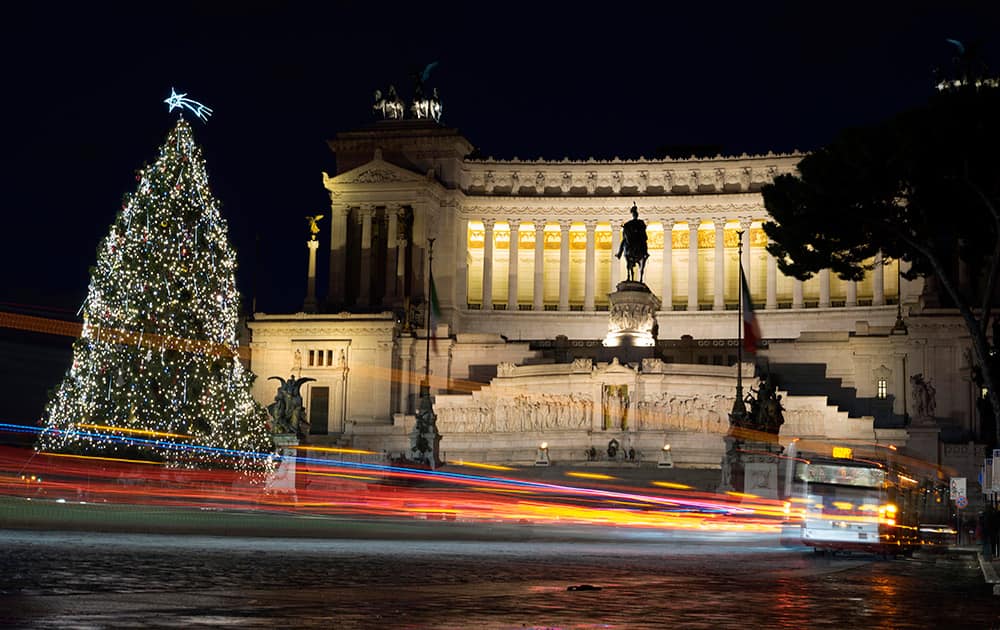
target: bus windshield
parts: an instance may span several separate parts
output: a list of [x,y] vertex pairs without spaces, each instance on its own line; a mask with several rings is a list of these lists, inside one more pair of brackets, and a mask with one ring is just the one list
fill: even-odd
[[881,488],[885,481],[885,471],[875,467],[865,467],[837,464],[811,464],[799,463],[796,467],[796,479],[811,484],[826,484],[866,488]]

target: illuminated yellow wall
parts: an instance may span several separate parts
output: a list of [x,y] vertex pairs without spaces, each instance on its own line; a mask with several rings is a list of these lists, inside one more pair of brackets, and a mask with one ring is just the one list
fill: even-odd
[[[595,303],[598,308],[608,306],[608,294],[615,289],[611,286],[611,265],[620,265],[620,280],[626,277],[623,262],[613,257],[611,224],[603,221],[595,227]],[[759,308],[766,303],[768,255],[766,251],[767,239],[759,221],[750,225],[747,279],[752,298]],[[569,299],[571,307],[578,310],[584,303],[586,288],[586,230],[583,222],[572,223],[569,232]],[[714,303],[715,279],[715,225],[708,222],[698,225],[698,301],[703,308]],[[674,309],[684,310],[687,306],[688,286],[689,232],[687,223],[680,222],[673,225],[671,267]],[[561,236],[558,224],[551,223],[544,227],[543,274],[544,305],[551,309],[557,307],[559,299]],[[532,223],[524,223],[519,233],[517,301],[521,308],[530,308],[534,295],[535,230]],[[511,230],[507,222],[497,222],[493,234],[493,305],[507,304]],[[467,302],[472,305],[481,305],[485,230],[482,221],[469,221],[467,244],[468,251]],[[728,222],[724,228],[724,301],[731,306],[737,302],[739,289],[738,260],[738,223]],[[647,261],[644,280],[657,294],[662,290],[663,250],[664,235],[662,223],[656,222],[647,226],[647,240],[650,257]],[[883,269],[884,293],[887,303],[898,299],[897,262],[891,261]],[[793,300],[794,280],[777,271],[776,295],[779,306],[788,308]],[[818,274],[803,283],[803,298],[806,306],[818,305],[820,282]],[[830,298],[833,305],[844,305],[848,284],[830,273]],[[860,305],[870,304],[874,295],[871,273],[857,285],[857,298]]]

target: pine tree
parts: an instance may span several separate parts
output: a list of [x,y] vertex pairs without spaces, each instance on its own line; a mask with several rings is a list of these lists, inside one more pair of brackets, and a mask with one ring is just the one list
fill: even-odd
[[99,248],[83,310],[83,333],[73,346],[73,364],[46,407],[45,428],[36,445],[36,450],[137,457],[186,466],[214,465],[257,470],[268,468],[273,447],[267,428],[267,412],[249,393],[254,376],[243,368],[238,355],[239,295],[235,281],[236,259],[216,198],[210,193],[205,163],[188,123],[181,117],[167,138],[155,163],[137,172],[138,190],[124,197],[122,208]]

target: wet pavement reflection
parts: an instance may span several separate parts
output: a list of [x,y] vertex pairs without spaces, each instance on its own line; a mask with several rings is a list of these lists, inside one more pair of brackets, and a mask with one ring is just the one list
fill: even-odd
[[690,541],[568,541],[322,540],[0,531],[0,625],[19,628],[256,627],[321,628],[695,628],[1000,628],[1000,601],[983,581],[975,556],[952,553],[920,554],[910,559],[881,560],[868,555],[819,557],[808,551],[742,540],[713,543]]

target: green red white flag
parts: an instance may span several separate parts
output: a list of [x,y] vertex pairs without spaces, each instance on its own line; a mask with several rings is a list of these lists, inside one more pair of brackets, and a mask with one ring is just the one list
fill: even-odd
[[743,333],[743,346],[745,351],[752,352],[756,352],[761,337],[759,327],[751,298],[747,281],[743,272],[742,264],[740,266],[741,293],[742,307]]

